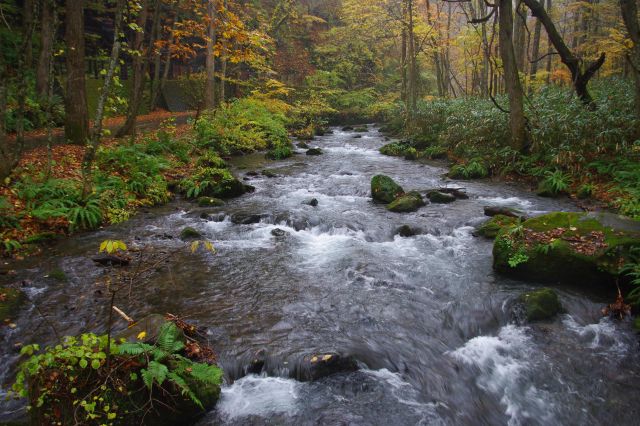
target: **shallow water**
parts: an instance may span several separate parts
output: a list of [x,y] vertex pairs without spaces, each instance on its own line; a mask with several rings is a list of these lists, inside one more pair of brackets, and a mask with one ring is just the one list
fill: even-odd
[[[557,290],[568,313],[549,323],[526,326],[511,325],[510,304],[521,292],[537,286],[496,276],[491,267],[491,242],[472,235],[473,227],[484,220],[483,205],[515,206],[531,214],[576,208],[567,201],[544,199],[513,186],[485,181],[459,182],[441,179],[446,170],[440,163],[423,164],[380,155],[376,150],[386,142],[373,126],[359,139],[341,130],[313,141],[326,153],[317,157],[298,155],[283,162],[268,162],[256,155],[236,160],[239,174],[268,167],[280,175],[276,178],[256,177],[249,181],[257,190],[220,208],[201,209],[183,200],[141,214],[128,223],[68,239],[50,248],[45,256],[14,265],[18,272],[10,281],[26,280],[25,289],[48,319],[46,323],[33,308],[25,310],[16,321],[17,329],[2,328],[1,381],[9,381],[18,356],[12,346],[18,342],[52,342],[55,338],[47,322],[52,322],[61,335],[104,330],[104,298],[96,281],[103,272],[89,260],[102,240],[113,237],[152,250],[167,250],[185,245],[176,238],[166,240],[165,235],[177,236],[184,226],[193,226],[214,243],[219,253],[190,255],[186,248],[134,290],[132,298],[122,296],[116,304],[136,319],[150,312],[170,312],[188,317],[206,328],[227,375],[219,404],[198,425],[223,424],[419,424],[470,425],[637,424],[640,406],[638,341],[628,323],[617,324],[600,317],[600,309],[612,296],[563,287]],[[412,214],[394,214],[370,201],[370,177],[381,172],[395,178],[405,189],[424,190],[441,186],[464,187],[471,198],[446,205],[429,205]],[[304,383],[289,379],[289,373],[304,355],[330,351],[353,355],[362,367],[359,371]],[[267,374],[242,376],[245,365],[262,348],[268,353]],[[234,225],[229,216],[242,213],[263,214],[260,224]],[[20,404],[1,402],[0,421],[17,417],[22,413]],[[421,229],[422,234],[407,239],[395,235],[396,228],[405,224]],[[69,276],[65,284],[45,276],[56,267]],[[277,239],[270,234],[275,227],[287,231],[287,237]],[[302,204],[311,197],[319,201],[317,208]],[[218,222],[199,218],[204,211],[217,218]]]

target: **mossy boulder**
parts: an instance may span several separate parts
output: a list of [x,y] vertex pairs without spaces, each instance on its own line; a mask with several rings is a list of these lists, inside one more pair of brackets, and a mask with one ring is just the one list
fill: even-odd
[[26,295],[18,289],[7,287],[0,287],[0,325],[6,320],[11,320],[18,314],[20,306],[26,301]]
[[402,157],[406,155],[411,146],[408,142],[404,141],[399,142],[393,142],[385,145],[380,148],[379,152],[384,155]]
[[496,271],[516,278],[544,282],[609,286],[620,276],[622,266],[628,260],[631,248],[640,245],[640,222],[612,214],[599,213],[555,212],[527,220],[521,223],[503,227],[497,234],[493,249],[493,266]]
[[324,154],[320,148],[312,148],[306,151],[306,155],[311,156],[316,156]]
[[388,210],[400,213],[417,211],[421,207],[425,205],[421,194],[416,191],[412,191],[403,195],[402,195],[397,198],[387,206]]
[[359,133],[363,133],[368,132],[368,128],[365,126],[361,126],[354,128],[354,131]]
[[493,239],[496,237],[501,229],[511,226],[518,222],[518,219],[513,217],[502,215],[496,215],[476,228],[475,235]]
[[457,199],[455,195],[439,191],[431,191],[429,192],[428,192],[427,196],[432,203],[449,203],[453,202]]
[[183,228],[180,234],[180,238],[184,240],[195,239],[199,238],[202,236],[200,232],[191,227],[187,227]]
[[226,203],[222,200],[214,197],[199,197],[197,201],[199,207],[219,207],[224,205]]
[[564,311],[557,294],[553,289],[547,288],[542,288],[540,289],[524,293],[518,297],[517,301],[522,307],[527,321],[530,322],[545,320],[550,319]]
[[387,204],[395,200],[396,198],[404,193],[404,189],[391,178],[385,175],[375,175],[371,181],[371,190],[372,198],[376,201]]

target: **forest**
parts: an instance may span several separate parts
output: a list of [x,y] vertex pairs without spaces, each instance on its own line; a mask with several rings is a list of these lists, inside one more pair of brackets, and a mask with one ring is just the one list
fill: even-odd
[[636,424],[640,397],[633,382],[640,374],[640,127],[640,19],[637,0],[0,0],[0,337],[0,424],[68,425],[351,424]]

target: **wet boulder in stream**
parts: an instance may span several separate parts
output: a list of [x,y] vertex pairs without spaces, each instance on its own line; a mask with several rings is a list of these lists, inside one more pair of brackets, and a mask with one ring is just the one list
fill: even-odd
[[393,202],[398,197],[404,193],[403,188],[399,185],[390,177],[383,175],[375,175],[371,181],[371,191],[372,197],[375,201],[387,204]]
[[202,236],[200,232],[191,227],[187,227],[183,228],[180,234],[180,238],[184,240],[195,239],[199,238]]
[[307,200],[306,200],[302,202],[302,204],[307,205],[314,207],[318,206],[318,201],[316,198],[312,198]]
[[316,354],[305,356],[296,366],[292,374],[292,378],[301,381],[314,381],[334,374],[351,372],[359,370],[356,360],[351,356],[346,356],[333,352]]
[[322,150],[319,148],[311,148],[306,151],[306,155],[309,156],[318,156],[323,154]]
[[547,288],[542,288],[521,294],[516,301],[516,312],[519,311],[523,314],[522,316],[529,322],[541,321],[551,319],[564,311],[557,294],[553,289]]
[[217,198],[202,196],[204,197],[199,197],[197,201],[198,206],[203,207],[219,207],[224,205],[225,203],[224,201]]
[[402,195],[397,198],[387,206],[388,210],[399,213],[412,212],[417,211],[421,207],[426,204],[422,198],[421,194],[416,191],[412,191]]
[[427,196],[432,203],[450,203],[456,201],[456,199],[455,195],[446,193],[444,192],[433,190],[435,191],[429,191],[427,195]]
[[504,227],[498,232],[493,249],[493,266],[496,271],[515,278],[542,282],[575,284],[582,286],[599,286],[610,290],[615,289],[615,281],[623,277],[622,266],[628,261],[632,247],[640,247],[640,222],[612,214],[600,213],[555,212]]

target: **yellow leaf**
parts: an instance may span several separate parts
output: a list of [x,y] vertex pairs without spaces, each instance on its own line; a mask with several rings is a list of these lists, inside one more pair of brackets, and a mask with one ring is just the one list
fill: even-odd
[[144,340],[146,336],[146,331],[144,331],[140,332],[137,336],[137,339],[140,340]]

